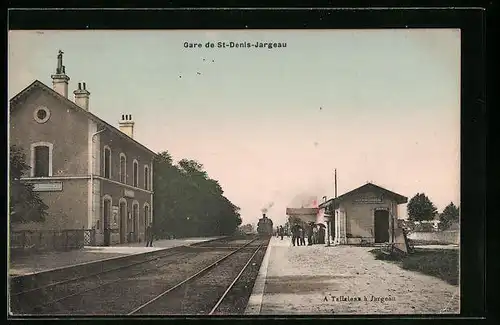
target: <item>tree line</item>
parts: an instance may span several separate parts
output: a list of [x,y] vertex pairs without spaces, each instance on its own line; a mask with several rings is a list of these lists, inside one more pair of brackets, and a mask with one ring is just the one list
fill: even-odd
[[[177,164],[173,163],[171,155],[165,151],[158,154],[155,158],[153,180],[155,187],[153,203],[154,207],[154,222],[153,226],[156,237],[161,238],[199,236],[227,235],[233,233],[241,223],[240,209],[224,196],[224,192],[217,180],[211,179],[203,169],[203,165],[194,160],[182,159]],[[26,157],[20,147],[14,145],[10,146],[10,188],[9,193],[10,221],[15,223],[38,222],[44,222],[48,207],[37,192],[33,191],[33,185],[27,182],[22,182],[20,177],[31,168],[26,162]]]
[[226,235],[233,233],[241,223],[240,209],[224,196],[224,192],[218,181],[209,177],[202,164],[194,160],[183,159],[174,165],[171,155],[165,151],[158,154],[154,162],[154,224],[155,234],[158,238],[201,236]]
[[445,207],[441,213],[439,213],[436,207],[429,197],[423,193],[418,193],[410,199],[407,206],[408,218],[409,221],[429,221],[438,219],[440,221],[439,226],[439,230],[446,230],[454,223],[459,222],[459,208],[452,202]]

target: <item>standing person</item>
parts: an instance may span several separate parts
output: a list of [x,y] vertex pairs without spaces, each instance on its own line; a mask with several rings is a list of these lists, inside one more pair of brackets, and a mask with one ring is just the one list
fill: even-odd
[[321,244],[325,244],[325,228],[321,227],[318,230],[318,243]]
[[318,227],[315,225],[313,228],[313,242],[314,244],[318,244],[320,243],[319,240]]
[[153,236],[152,229],[151,225],[149,224],[146,229],[146,247],[152,247]]
[[308,244],[308,246],[311,246],[313,243],[313,223],[310,223],[308,227],[307,228],[307,234],[308,240],[307,238]]
[[281,225],[279,228],[279,234],[281,238],[281,240],[283,240],[284,232],[283,228]]
[[292,237],[292,242],[293,246],[299,246],[300,242],[299,237],[299,229],[297,224],[295,224],[291,227]]
[[302,246],[303,244],[303,240],[304,232],[302,227],[299,228],[299,234],[298,239],[299,245],[297,246]]
[[301,241],[301,245],[304,246],[306,245],[305,240],[305,236],[306,234],[304,229],[302,227],[301,229],[301,235],[300,239]]

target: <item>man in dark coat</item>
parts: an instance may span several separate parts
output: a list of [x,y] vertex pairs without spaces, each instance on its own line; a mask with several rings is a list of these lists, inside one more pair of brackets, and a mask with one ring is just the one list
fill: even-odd
[[284,232],[284,230],[282,226],[279,226],[279,231],[278,231],[279,233],[280,238],[281,236],[281,240],[283,240]]
[[308,227],[307,228],[308,245],[309,246],[311,246],[313,243],[313,229],[314,223],[309,223]]
[[298,246],[300,245],[299,230],[300,227],[296,224],[295,224],[291,227],[292,237],[292,242],[293,246]]
[[146,235],[145,233],[146,239],[146,247],[152,247],[153,237],[153,233],[151,225],[148,225],[146,229]]
[[303,227],[299,227],[299,246],[301,246],[305,245],[305,233]]

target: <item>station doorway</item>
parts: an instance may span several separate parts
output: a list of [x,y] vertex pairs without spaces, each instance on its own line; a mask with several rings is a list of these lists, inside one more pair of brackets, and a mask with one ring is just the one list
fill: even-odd
[[111,242],[110,237],[110,228],[111,208],[111,201],[105,199],[104,202],[103,220],[104,238],[104,245],[109,247]]
[[375,243],[384,243],[389,241],[389,211],[387,210],[375,210],[374,215],[375,240]]

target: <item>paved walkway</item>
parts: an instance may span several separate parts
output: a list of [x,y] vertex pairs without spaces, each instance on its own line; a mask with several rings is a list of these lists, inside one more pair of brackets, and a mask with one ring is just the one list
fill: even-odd
[[407,271],[392,263],[375,259],[369,251],[374,247],[337,246],[327,247],[320,245],[292,247],[289,236],[283,240],[273,237],[263,262],[245,313],[250,314],[282,315],[299,314],[404,314],[459,313],[459,287],[451,285],[437,278],[411,271]]
[[212,240],[219,237],[208,237],[204,238],[191,238],[153,241],[153,247],[145,247],[145,243],[133,243],[108,247],[84,247],[83,249],[63,252],[51,252],[40,254],[16,257],[15,259],[10,260],[9,275],[13,276],[30,274],[48,270],[103,260],[129,255],[145,253],[151,251],[176,247],[185,245],[189,245],[200,242]]

